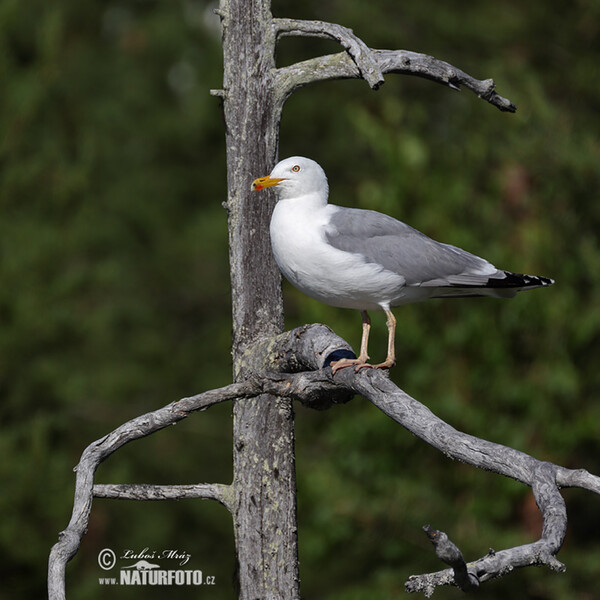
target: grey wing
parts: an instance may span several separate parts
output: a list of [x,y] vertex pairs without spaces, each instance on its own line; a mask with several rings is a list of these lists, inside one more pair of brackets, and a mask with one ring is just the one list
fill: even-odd
[[332,212],[326,235],[328,243],[338,249],[359,254],[367,261],[381,265],[385,269],[403,276],[408,286],[428,286],[437,287],[452,286],[477,287],[489,285],[489,279],[505,279],[505,272],[497,269],[489,262],[457,247],[438,242],[402,222],[375,211],[337,207],[332,207]]

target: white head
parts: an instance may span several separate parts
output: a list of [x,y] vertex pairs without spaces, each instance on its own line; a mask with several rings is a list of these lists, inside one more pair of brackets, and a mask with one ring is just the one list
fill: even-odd
[[268,176],[257,179],[252,183],[252,189],[258,191],[267,187],[276,186],[280,199],[295,198],[316,193],[327,198],[328,192],[328,185],[325,173],[318,163],[308,158],[296,156],[281,160]]

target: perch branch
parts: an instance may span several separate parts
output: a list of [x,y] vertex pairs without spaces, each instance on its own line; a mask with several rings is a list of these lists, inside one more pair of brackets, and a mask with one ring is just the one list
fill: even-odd
[[[88,446],[84,451],[76,470],[75,496],[71,519],[66,529],[59,534],[59,539],[50,552],[48,574],[48,590],[50,600],[65,600],[65,565],[76,553],[87,528],[93,497],[138,499],[143,500],[176,499],[193,497],[215,499],[232,511],[235,500],[231,486],[218,484],[205,484],[185,486],[121,485],[94,485],[94,477],[99,464],[128,442],[141,438],[180,421],[195,412],[204,410],[218,403],[253,397],[266,393],[293,398],[315,408],[325,408],[335,403],[348,401],[351,395],[332,381],[324,382],[317,373],[299,372],[292,375],[281,375],[275,371],[282,369],[297,370],[303,366],[314,369],[323,366],[327,357],[338,348],[347,349],[348,345],[324,326],[300,328],[257,346],[257,352],[269,352],[275,342],[279,350],[271,355],[271,366],[274,372],[176,401],[157,410],[132,419]],[[292,344],[302,349],[305,362],[301,363],[293,358]]]
[[[369,49],[370,56],[382,73],[395,73],[420,76],[458,90],[463,86],[502,111],[507,112],[516,112],[516,106],[509,100],[496,93],[493,79],[478,80],[448,63],[425,54],[404,50],[385,50]],[[336,79],[360,78],[363,76],[358,66],[346,52],[314,58],[277,69],[275,73],[279,101],[282,105],[289,96],[298,89],[311,83]]]
[[374,58],[372,50],[359,38],[354,34],[352,30],[338,24],[316,21],[299,20],[283,18],[277,18],[272,20],[277,37],[286,36],[305,36],[331,39],[340,43],[346,50],[359,72],[359,76],[366,80],[372,89],[378,89],[384,82],[383,74],[378,63]]
[[[496,552],[492,551],[487,555],[471,563],[464,563],[459,550],[449,540],[436,548],[441,559],[451,563],[452,568],[437,573],[413,576],[406,583],[406,591],[421,591],[430,596],[438,585],[456,585],[465,590],[491,579],[502,576],[516,568],[537,565],[545,565],[554,570],[561,571],[565,568],[555,557],[561,547],[566,533],[567,515],[564,501],[558,487],[580,487],[600,494],[600,478],[583,470],[572,470],[547,462],[538,460],[523,452],[457,431],[434,414],[426,407],[400,389],[381,371],[361,371],[357,373],[352,369],[340,370],[334,377],[329,369],[321,369],[308,379],[313,386],[336,384],[349,391],[360,394],[412,433],[449,457],[473,466],[513,478],[531,487],[543,518],[542,537],[536,542]],[[288,350],[294,346],[296,330],[279,337],[279,343],[269,348],[275,358],[286,364]],[[306,365],[302,350],[311,346],[297,344],[294,361],[297,366]],[[311,325],[303,328],[302,336],[311,330]],[[326,337],[328,331],[324,328],[318,332]],[[320,363],[327,365],[327,356]]]

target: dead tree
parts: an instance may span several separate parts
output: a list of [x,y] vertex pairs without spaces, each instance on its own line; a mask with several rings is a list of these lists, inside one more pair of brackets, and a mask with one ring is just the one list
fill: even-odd
[[[445,533],[425,527],[439,558],[451,567],[437,573],[409,577],[405,589],[431,595],[436,586],[451,584],[467,590],[519,567],[544,564],[557,571],[565,568],[556,558],[566,532],[567,512],[558,488],[581,487],[600,494],[600,478],[582,470],[572,470],[535,459],[524,453],[458,432],[393,384],[383,372],[343,370],[333,376],[327,364],[342,352],[351,351],[348,344],[323,325],[312,325],[284,333],[280,277],[271,254],[267,230],[274,199],[257,201],[250,194],[250,181],[270,171],[277,158],[280,115],[286,99],[298,89],[313,82],[344,78],[362,78],[375,90],[383,83],[385,73],[417,75],[456,89],[465,87],[502,111],[514,112],[514,104],[496,93],[493,79],[477,80],[452,65],[425,55],[403,50],[377,50],[369,48],[350,29],[331,23],[272,18],[269,0],[222,0],[218,12],[223,26],[224,87],[211,93],[222,98],[226,124],[228,180],[228,213],[233,314],[234,383],[225,387],[180,400],[129,421],[87,447],[77,467],[75,498],[71,521],[51,551],[48,576],[49,596],[52,600],[65,598],[65,566],[77,551],[88,523],[93,497],[149,500],[209,497],[223,504],[232,514],[239,571],[240,599],[299,599],[294,448],[294,400],[320,410],[360,394],[415,435],[453,459],[515,479],[531,487],[544,520],[542,538],[534,543],[493,553],[468,564]],[[225,400],[233,402],[234,470],[232,483],[177,486],[94,484],[97,465],[124,444],[152,433]],[[345,50],[281,68],[275,67],[275,47],[281,36],[306,36],[334,39]]]

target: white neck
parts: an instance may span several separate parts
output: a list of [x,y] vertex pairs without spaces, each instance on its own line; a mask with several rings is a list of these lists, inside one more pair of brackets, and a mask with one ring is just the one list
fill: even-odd
[[326,206],[328,202],[328,196],[326,191],[325,193],[319,192],[311,192],[300,196],[290,197],[286,197],[282,194],[277,204],[284,204],[291,207],[292,205],[298,208],[302,207],[303,209],[310,210],[314,210]]

